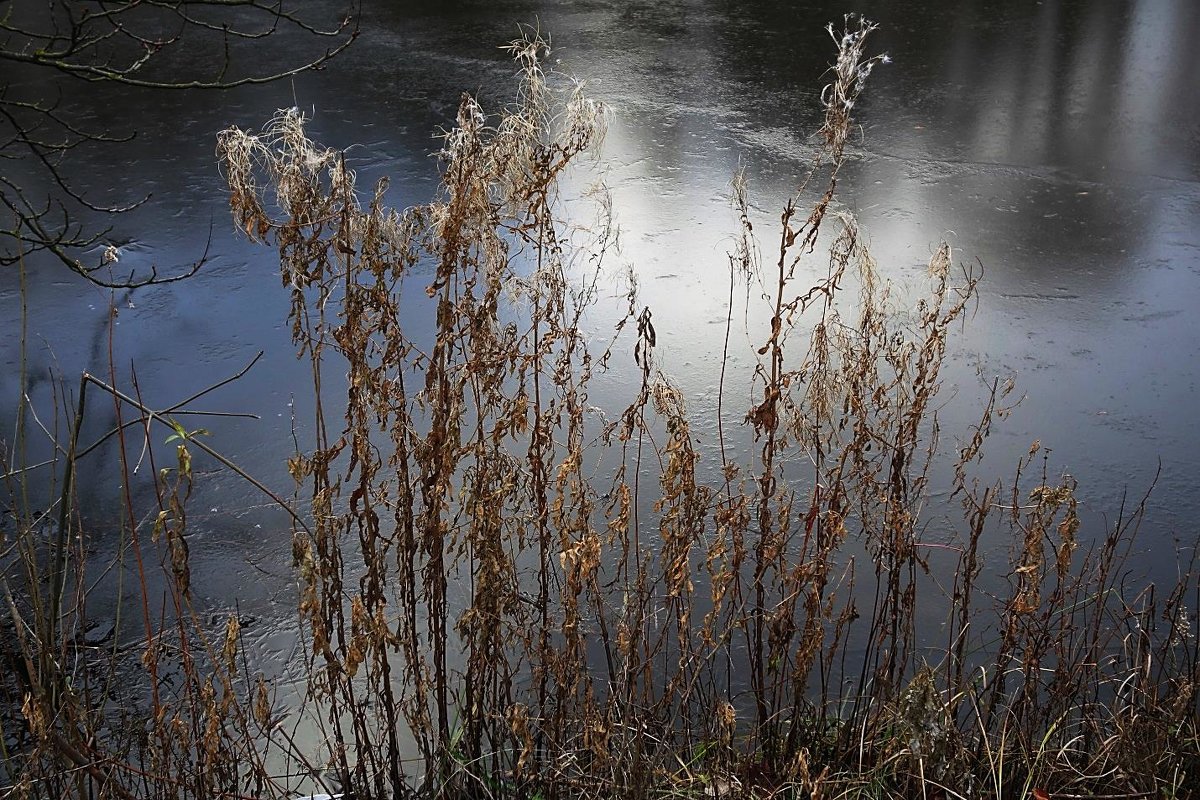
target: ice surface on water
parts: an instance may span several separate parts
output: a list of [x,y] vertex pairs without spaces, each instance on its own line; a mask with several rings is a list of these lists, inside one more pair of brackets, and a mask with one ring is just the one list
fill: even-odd
[[[958,387],[944,411],[943,430],[952,432],[976,417],[973,402],[992,375],[1013,373],[1029,398],[989,442],[997,465],[1006,465],[1036,437],[1053,450],[1053,466],[1079,477],[1087,514],[1111,514],[1122,490],[1139,497],[1162,464],[1145,545],[1190,539],[1200,461],[1200,427],[1193,421],[1200,355],[1200,170],[1197,57],[1191,45],[1200,5],[1180,0],[1119,8],[1110,4],[1010,4],[985,12],[946,3],[894,12],[887,3],[861,9],[882,24],[876,45],[895,61],[877,70],[857,111],[862,128],[840,186],[842,202],[859,216],[887,278],[914,284],[938,239],[949,239],[960,260],[985,265],[984,295],[947,376]],[[741,165],[748,173],[755,228],[768,261],[781,204],[802,178],[819,123],[816,100],[831,51],[823,23],[842,16],[834,6],[797,15],[788,3],[712,7],[667,1],[628,10],[564,2],[514,6],[498,1],[462,14],[436,5],[415,13],[410,5],[370,9],[362,41],[323,71],[279,85],[216,96],[178,96],[141,108],[138,149],[72,166],[84,190],[134,199],[152,190],[152,201],[116,222],[108,240],[119,268],[181,269],[209,250],[210,264],[190,282],[135,292],[120,304],[113,360],[127,386],[132,363],[147,401],[164,406],[237,370],[261,349],[267,355],[249,375],[211,398],[211,408],[260,414],[261,422],[213,423],[211,443],[272,486],[288,492],[293,395],[302,435],[310,417],[307,366],[295,360],[273,251],[247,243],[232,226],[213,156],[213,133],[230,124],[257,128],[280,106],[312,109],[314,134],[329,146],[344,147],[363,187],[384,174],[392,176],[390,201],[399,206],[427,200],[436,176],[434,132],[451,124],[462,90],[475,92],[492,109],[511,91],[512,68],[498,49],[532,13],[554,37],[555,57],[614,110],[601,168],[611,186],[626,259],[637,267],[659,332],[658,362],[686,390],[696,414],[713,414],[727,293],[727,258],[737,227],[728,199],[730,178]],[[192,523],[214,548],[195,550],[194,585],[204,585],[215,606],[233,604],[265,621],[249,635],[265,662],[287,663],[294,644],[280,626],[294,614],[287,521],[231,475],[201,480],[196,508],[219,508]],[[108,296],[68,278],[53,263],[30,264],[31,395],[36,403],[52,403],[47,374],[108,371]],[[0,394],[9,410],[18,395],[15,276],[4,275]],[[97,468],[80,476],[99,528],[117,515],[112,476]],[[125,98],[91,85],[63,102],[95,105],[97,119]],[[738,390],[725,403],[734,425],[745,414],[746,391]],[[286,57],[285,42],[272,38],[263,47],[264,62]],[[88,430],[99,434],[112,422],[99,409]],[[598,394],[591,402],[610,413],[617,400]],[[423,281],[411,279],[417,321]]]

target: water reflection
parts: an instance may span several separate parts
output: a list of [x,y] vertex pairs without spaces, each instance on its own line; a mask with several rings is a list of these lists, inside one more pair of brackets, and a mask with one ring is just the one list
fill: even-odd
[[[87,190],[124,196],[154,192],[152,203],[115,223],[113,235],[129,242],[127,264],[183,265],[203,252],[212,229],[212,263],[192,282],[135,293],[116,320],[113,361],[127,378],[131,362],[151,403],[166,404],[228,374],[265,348],[264,365],[219,397],[222,408],[262,414],[262,423],[229,425],[214,441],[271,484],[285,489],[293,395],[304,420],[305,370],[294,360],[272,253],[236,238],[212,155],[214,133],[227,125],[258,126],[279,106],[313,108],[315,136],[349,151],[362,184],[391,174],[393,203],[403,206],[426,199],[436,179],[433,133],[451,122],[461,91],[476,92],[493,108],[511,92],[512,67],[497,45],[515,36],[517,23],[535,20],[555,38],[559,68],[587,81],[592,94],[612,105],[613,119],[602,169],[579,179],[607,178],[623,232],[624,256],[642,275],[642,301],[654,308],[662,365],[687,390],[697,415],[713,412],[727,293],[726,254],[736,227],[727,183],[741,164],[748,172],[765,254],[781,204],[800,182],[819,120],[816,96],[831,48],[822,24],[840,18],[843,6],[832,2],[526,2],[370,4],[362,40],[326,70],[290,82],[219,95],[158,95],[64,85],[68,101],[106,125],[133,119],[143,134],[131,149],[91,154],[71,167]],[[1078,475],[1093,513],[1110,512],[1122,487],[1138,492],[1164,463],[1151,536],[1185,535],[1198,502],[1190,476],[1200,473],[1200,429],[1192,423],[1200,333],[1190,307],[1200,292],[1200,55],[1189,45],[1200,28],[1200,7],[1188,0],[1127,5],[1046,0],[1034,5],[991,3],[864,3],[862,11],[882,23],[878,43],[896,62],[875,74],[862,108],[863,140],[843,182],[843,200],[859,215],[889,278],[915,282],[934,242],[948,236],[963,259],[986,265],[985,296],[950,377],[961,389],[946,410],[948,431],[973,416],[977,364],[986,376],[1013,372],[1030,398],[996,438],[997,464],[1026,449],[1035,436],[1054,448],[1055,464]],[[30,289],[32,360],[41,376],[52,364],[69,377],[84,369],[108,371],[106,296],[35,262]],[[196,582],[235,590],[287,561],[287,548],[255,534],[253,526],[282,524],[267,512],[230,513],[259,503],[237,480],[214,478],[205,506],[220,549],[199,560]],[[6,311],[0,392],[9,413],[17,395],[16,278],[0,277]],[[95,469],[83,489],[99,508],[117,489],[111,475]],[[740,386],[726,404],[732,423],[739,422],[750,397]],[[284,60],[286,39],[271,39],[262,58]],[[52,403],[44,380],[33,391],[35,403]],[[762,340],[760,329],[742,334],[741,345]],[[603,314],[594,314],[599,335],[608,332]],[[96,418],[93,434],[111,421]]]

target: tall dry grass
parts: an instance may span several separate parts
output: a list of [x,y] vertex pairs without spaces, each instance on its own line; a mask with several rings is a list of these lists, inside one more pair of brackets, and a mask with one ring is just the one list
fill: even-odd
[[[866,56],[873,24],[847,17],[825,91],[821,148],[798,192],[784,203],[770,259],[759,259],[744,180],[733,181],[740,234],[729,260],[729,331],[739,287],[767,303],[743,426],[732,425],[723,370],[719,419],[698,421],[655,359],[659,333],[632,280],[607,347],[588,334],[614,272],[615,236],[602,201],[597,224],[585,232],[562,218],[560,193],[567,170],[601,143],[606,113],[577,86],[562,88],[541,70],[549,47],[534,35],[512,43],[519,87],[512,105],[491,115],[466,95],[439,152],[442,182],[435,201],[400,212],[385,207],[386,182],[361,195],[343,154],[312,142],[297,111],[282,112],[259,134],[227,129],[218,144],[238,228],[277,250],[298,353],[312,365],[312,440],[289,459],[299,512],[292,533],[308,677],[302,712],[321,733],[323,753],[304,752],[290,736],[271,686],[240,660],[236,620],[215,640],[189,621],[185,554],[170,536],[186,519],[188,437],[164,483],[161,528],[176,598],[174,639],[186,692],[155,698],[148,733],[124,750],[70,720],[88,712],[75,690],[23,694],[33,744],[10,762],[27,796],[77,786],[102,796],[284,796],[265,754],[332,772],[326,784],[352,796],[608,796],[1187,797],[1200,782],[1194,573],[1166,592],[1131,585],[1124,562],[1145,507],[1133,504],[1105,532],[1083,532],[1071,478],[1055,477],[1036,445],[1004,483],[974,478],[990,430],[1013,402],[998,380],[970,431],[957,432],[950,508],[961,511],[949,543],[930,541],[931,470],[942,451],[936,405],[947,348],[977,298],[979,273],[958,269],[946,244],[933,252],[925,296],[903,315],[851,216],[835,199],[861,91],[881,56]],[[596,409],[594,388],[631,350],[635,359],[623,407]],[[721,463],[704,464],[691,429],[699,423],[719,430]],[[406,316],[423,289],[433,329],[409,329]],[[152,676],[169,658],[151,630],[143,662]],[[1009,565],[983,564],[992,541],[1012,542]],[[944,620],[936,637],[917,625],[933,614]]]

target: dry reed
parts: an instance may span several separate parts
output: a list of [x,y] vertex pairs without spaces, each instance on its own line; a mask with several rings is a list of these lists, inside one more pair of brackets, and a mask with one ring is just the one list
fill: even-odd
[[[621,349],[596,349],[583,329],[613,257],[614,232],[604,223],[584,233],[561,219],[559,181],[574,162],[601,142],[606,114],[575,85],[561,91],[541,70],[549,47],[534,35],[510,45],[519,70],[516,102],[492,116],[466,95],[439,152],[442,184],[434,202],[398,213],[385,207],[386,182],[361,197],[343,154],[311,142],[298,111],[283,111],[259,134],[227,129],[218,144],[238,228],[277,249],[298,352],[312,364],[312,444],[288,461],[305,513],[292,530],[308,681],[303,713],[322,730],[328,753],[300,753],[285,732],[269,685],[240,662],[236,619],[214,638],[190,622],[185,528],[192,439],[185,437],[163,482],[158,522],[175,601],[174,653],[151,631],[142,661],[152,677],[174,656],[186,688],[174,700],[156,696],[148,738],[120,753],[81,725],[82,700],[31,662],[32,687],[57,686],[65,696],[25,693],[25,722],[38,745],[19,758],[20,795],[47,796],[42,783],[79,767],[99,796],[281,796],[262,754],[277,747],[308,767],[327,761],[346,796],[617,796],[1186,797],[1200,781],[1196,688],[1199,680],[1192,572],[1166,595],[1130,590],[1122,565],[1145,505],[1128,510],[1089,550],[1069,477],[1053,480],[1035,445],[1009,482],[980,483],[973,475],[992,425],[1007,412],[1011,388],[996,383],[949,470],[962,513],[948,593],[932,592],[926,510],[940,433],[935,402],[949,342],[977,296],[979,273],[957,270],[947,244],[934,250],[926,295],[904,316],[852,218],[835,200],[858,97],[880,57],[864,55],[873,24],[848,16],[823,101],[822,148],[799,191],[784,204],[773,263],[760,263],[743,179],[734,181],[742,232],[730,257],[730,328],[737,285],[759,290],[771,310],[751,378],[754,399],[738,431],[719,418],[721,464],[701,463],[684,394],[657,368],[655,320],[631,287],[612,343],[632,346],[636,367],[624,409],[596,414],[590,389]],[[985,540],[1011,539],[1010,594],[995,600],[981,588]],[[421,282],[434,322],[430,332],[404,326],[413,281]],[[935,645],[915,624],[932,613],[945,615],[945,643]],[[738,437],[754,443],[749,463],[728,458]],[[346,389],[334,412],[328,386]]]

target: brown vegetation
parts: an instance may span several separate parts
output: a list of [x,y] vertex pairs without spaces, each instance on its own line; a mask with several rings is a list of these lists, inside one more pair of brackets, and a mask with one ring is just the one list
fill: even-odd
[[[265,760],[274,751],[304,765],[329,763],[341,789],[356,797],[459,796],[1186,797],[1199,782],[1196,617],[1184,603],[1197,586],[1190,576],[1166,593],[1129,590],[1121,564],[1142,514],[1140,505],[1091,538],[1082,532],[1070,478],[1052,479],[1036,444],[1004,486],[970,477],[1010,392],[998,382],[952,464],[953,504],[962,511],[940,592],[931,574],[926,508],[939,431],[934,401],[949,340],[976,297],[978,274],[956,274],[949,246],[939,246],[929,264],[929,293],[903,318],[850,216],[834,203],[856,100],[878,59],[864,56],[871,24],[849,18],[825,93],[824,144],[799,192],[784,204],[773,262],[758,263],[743,180],[734,181],[742,232],[730,260],[730,327],[738,285],[767,299],[771,310],[752,378],[754,398],[739,432],[720,419],[722,464],[701,463],[684,395],[656,368],[654,319],[631,289],[611,347],[599,351],[581,329],[610,261],[613,232],[603,222],[587,233],[567,225],[556,211],[560,177],[603,136],[604,112],[575,86],[562,95],[541,72],[545,43],[533,37],[513,43],[521,84],[515,105],[491,117],[466,95],[441,151],[442,189],[434,202],[399,213],[384,207],[385,183],[363,200],[341,153],[314,145],[296,112],[280,113],[259,136],[230,128],[218,144],[237,224],[250,238],[277,246],[298,351],[312,363],[315,441],[288,462],[304,507],[292,532],[309,678],[303,712],[322,731],[328,753],[302,753],[289,738],[271,688],[239,659],[237,620],[209,637],[191,612],[184,525],[192,438],[184,431],[158,519],[174,581],[175,625],[148,631],[143,665],[152,675],[170,660],[184,689],[152,698],[153,718],[139,739],[99,733],[86,700],[21,632],[27,674],[23,716],[32,740],[9,761],[20,792],[39,797],[85,789],[103,796],[281,796]],[[589,387],[632,348],[637,376],[622,411],[595,412]],[[1002,535],[1013,540],[1013,563],[986,572],[1007,577],[1007,596],[984,593],[981,542]],[[404,304],[418,280],[435,312],[433,332],[406,330]],[[326,412],[327,389],[345,376],[344,416]],[[915,623],[943,613],[938,642]],[[733,441],[753,443],[750,463],[732,459]],[[28,576],[33,597],[44,596],[37,574]]]

